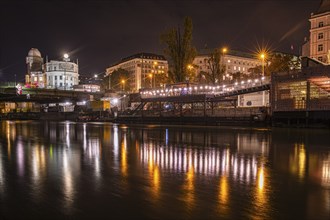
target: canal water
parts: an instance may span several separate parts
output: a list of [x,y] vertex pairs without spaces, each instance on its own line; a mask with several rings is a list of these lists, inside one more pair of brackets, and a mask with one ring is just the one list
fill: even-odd
[[164,219],[330,219],[330,130],[285,129],[281,128],[261,129],[230,127],[215,127],[119,125],[108,123],[42,122],[36,121],[1,121],[0,126],[0,219]]

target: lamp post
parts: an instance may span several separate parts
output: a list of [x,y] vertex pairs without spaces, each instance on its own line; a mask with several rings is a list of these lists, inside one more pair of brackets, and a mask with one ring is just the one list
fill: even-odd
[[153,83],[154,85],[152,86],[156,87],[156,78],[157,68],[158,62],[156,61],[153,62],[154,71],[153,76],[154,74],[153,80],[154,82]]
[[[189,63],[187,67],[188,71],[188,75],[186,77],[186,83],[189,84],[189,79],[192,74],[193,74],[194,66],[190,64]],[[188,88],[188,85],[187,86]]]
[[64,70],[64,89],[65,91],[67,87],[66,82],[66,75],[67,61],[69,61],[69,56],[66,52],[63,56],[65,58],[63,60],[65,61]]
[[[262,77],[264,77],[264,65],[265,57],[266,57],[265,53],[261,53],[260,56],[260,57],[262,60]],[[262,94],[262,105],[265,106],[265,91],[263,91]]]
[[[227,76],[227,63],[226,63],[224,58],[225,54],[225,52],[226,54],[228,50],[225,46],[223,49],[222,47],[222,64],[225,68],[224,75]],[[221,72],[221,69],[220,70]]]
[[264,75],[264,68],[265,54],[263,53],[261,53],[260,57],[262,60],[262,78]]
[[122,86],[122,91],[124,91],[125,81],[126,80],[121,80]]

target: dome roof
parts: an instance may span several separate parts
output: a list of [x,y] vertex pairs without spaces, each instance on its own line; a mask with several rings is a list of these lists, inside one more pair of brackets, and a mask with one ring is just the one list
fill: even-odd
[[28,56],[31,57],[41,57],[41,54],[39,50],[35,48],[31,48],[29,52],[28,51]]

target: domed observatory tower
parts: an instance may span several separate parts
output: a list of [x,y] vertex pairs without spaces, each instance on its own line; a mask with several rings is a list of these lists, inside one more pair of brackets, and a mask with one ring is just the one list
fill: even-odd
[[27,70],[27,74],[25,78],[26,84],[32,87],[43,88],[44,88],[45,84],[45,80],[43,72],[43,59],[39,50],[35,48],[31,48],[26,58]]

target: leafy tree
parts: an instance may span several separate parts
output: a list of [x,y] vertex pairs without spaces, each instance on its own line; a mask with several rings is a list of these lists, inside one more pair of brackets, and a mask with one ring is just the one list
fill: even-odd
[[265,71],[265,75],[269,77],[271,73],[278,72],[286,72],[295,69],[299,69],[300,67],[300,59],[294,59],[294,56],[289,54],[282,54],[276,53],[272,55],[267,63],[270,65],[266,65]]
[[185,81],[188,76],[188,65],[192,63],[193,60],[197,53],[195,48],[192,44],[192,32],[193,28],[192,21],[190,17],[185,17],[184,22],[184,29],[182,34],[180,28],[181,27],[176,28],[172,28],[167,31],[161,35],[161,39],[162,43],[166,45],[164,52],[168,57],[169,63],[169,71],[168,73],[169,81],[174,83],[177,82],[181,82]]
[[223,75],[225,71],[225,65],[221,64],[221,57],[222,59],[221,50],[218,48],[216,48],[210,55],[209,59],[208,60],[208,64],[210,68],[209,78],[211,83],[215,84],[218,83],[223,80]]
[[195,79],[195,82],[203,84],[209,83],[210,81],[209,77],[210,75],[209,73],[204,71],[200,71],[197,75]]
[[[106,82],[110,85],[110,89],[115,90],[122,90],[123,88],[122,80],[126,81],[125,82],[125,86],[124,89],[127,90],[128,88],[127,83],[128,83],[127,81],[129,77],[129,73],[127,70],[119,68],[120,69],[118,69],[114,71],[110,74],[110,78],[107,79],[109,80],[103,80]],[[110,83],[109,81],[110,79]]]
[[237,71],[239,72],[236,72],[232,73],[232,83],[242,81],[246,79],[247,79],[247,78],[246,74],[242,74],[244,73]]
[[251,78],[257,78],[261,77],[262,73],[262,66],[260,65],[258,66],[256,66],[248,69],[249,75]]

